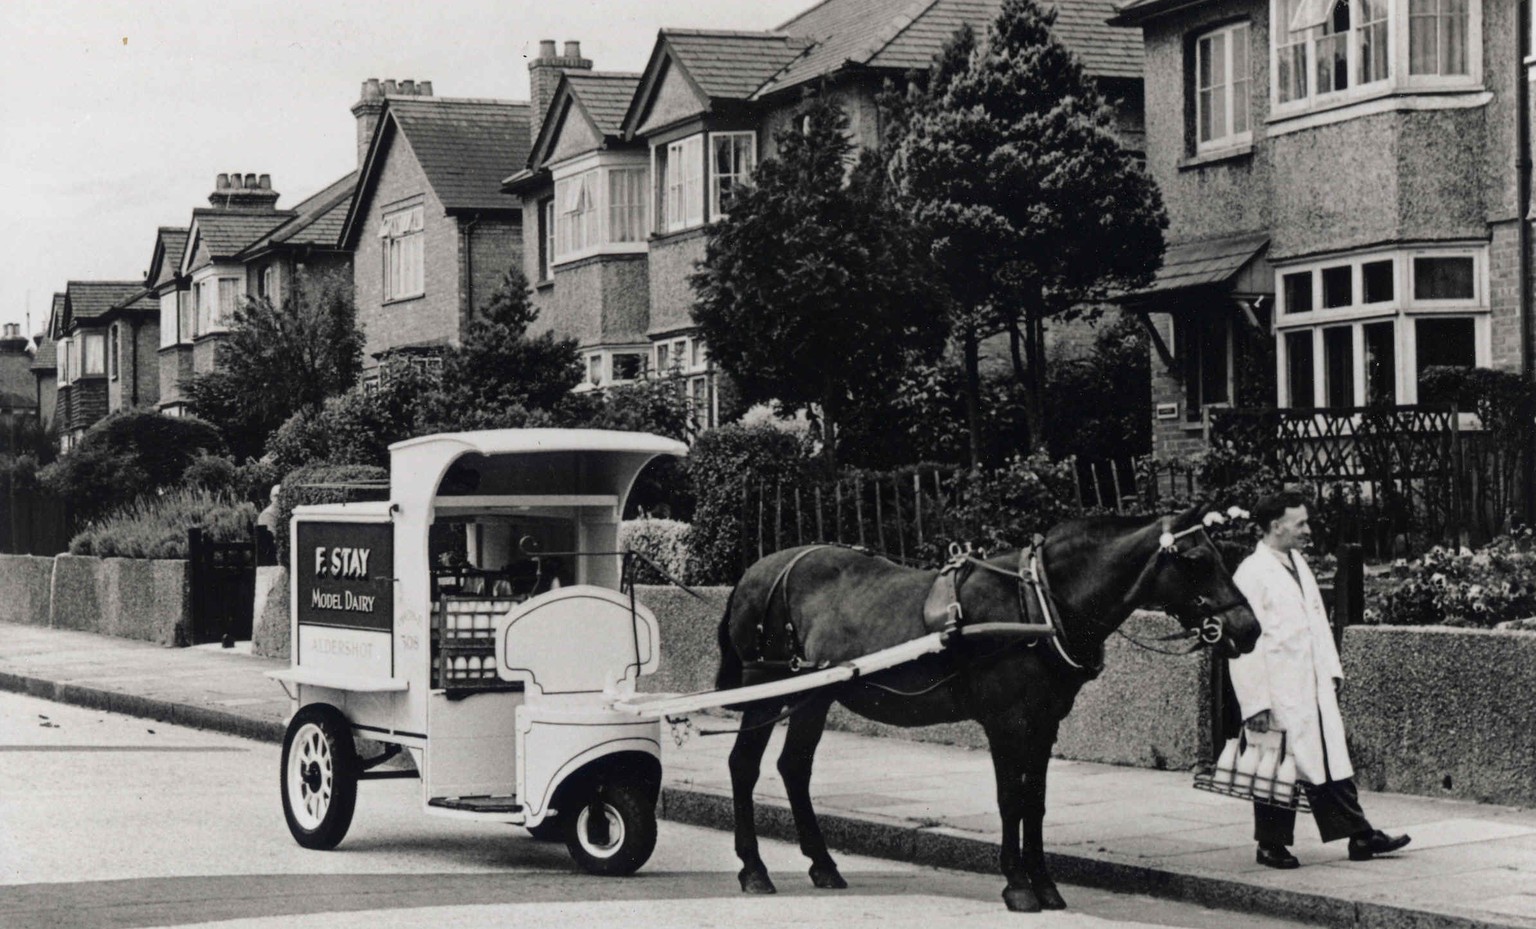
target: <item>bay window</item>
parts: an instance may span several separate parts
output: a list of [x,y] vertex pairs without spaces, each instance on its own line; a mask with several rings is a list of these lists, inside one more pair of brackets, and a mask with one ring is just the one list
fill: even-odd
[[666,145],[662,168],[664,176],[660,231],[676,231],[700,225],[704,222],[703,182],[703,135],[695,135]]
[[383,294],[386,301],[422,296],[424,291],[424,207],[418,205],[383,215],[378,236],[383,240]]
[[616,243],[642,242],[645,237],[644,202],[645,182],[645,170],[642,166],[608,170],[608,241]]
[[1481,0],[1272,0],[1271,41],[1273,83],[1272,98],[1279,113],[1384,92],[1450,88],[1481,89]]
[[549,207],[553,223],[552,255],[555,264],[606,251],[629,253],[641,250],[646,236],[645,215],[646,168],[642,165],[627,164],[618,166],[601,165],[561,176],[557,173],[554,196]]
[[1279,395],[1286,406],[1344,408],[1378,404],[1411,404],[1420,402],[1419,385],[1425,369],[1435,366],[1488,366],[1491,358],[1491,324],[1486,282],[1487,246],[1426,248],[1336,258],[1280,269],[1276,274],[1284,312],[1276,319]]
[[555,186],[556,220],[556,257],[559,258],[586,250],[597,243],[597,235],[596,172],[592,171],[557,181]]

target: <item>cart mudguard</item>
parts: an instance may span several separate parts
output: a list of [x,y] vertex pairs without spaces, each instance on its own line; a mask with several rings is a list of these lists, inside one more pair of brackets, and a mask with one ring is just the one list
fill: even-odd
[[602,710],[574,713],[540,712],[526,704],[517,710],[517,793],[523,804],[527,825],[536,826],[555,809],[554,799],[563,786],[612,756],[630,756],[611,763],[634,767],[635,779],[660,784],[660,723],[656,720],[637,720]]

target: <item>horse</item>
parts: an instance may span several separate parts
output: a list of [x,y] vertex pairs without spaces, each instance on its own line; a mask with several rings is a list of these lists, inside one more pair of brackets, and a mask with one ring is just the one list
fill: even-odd
[[[1256,618],[1234,583],[1196,508],[1174,518],[1090,517],[1062,522],[1025,549],[985,559],[960,551],[941,572],[903,567],[861,550],[831,545],[802,546],[769,555],[748,568],[728,600],[717,634],[722,657],[716,685],[720,690],[782,678],[845,661],[945,628],[954,636],[953,646],[935,655],[803,694],[741,703],[742,718],[729,758],[740,885],[749,894],[777,892],[758,851],[752,796],[773,725],[787,716],[789,723],[778,763],[813,886],[821,889],[847,887],[824,841],[808,792],[814,756],[833,702],[871,720],[907,728],[970,719],[981,723],[991,751],[1002,830],[1000,869],[1005,879],[1004,902],[1014,912],[1066,908],[1046,867],[1042,841],[1047,769],[1060,722],[1067,716],[1081,687],[1101,670],[1104,641],[1139,607],[1162,607],[1224,657],[1251,652],[1261,632]],[[1014,636],[1001,624],[1033,636]]]

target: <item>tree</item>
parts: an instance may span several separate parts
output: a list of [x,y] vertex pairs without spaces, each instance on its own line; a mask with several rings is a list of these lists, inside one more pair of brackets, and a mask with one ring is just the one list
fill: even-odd
[[224,444],[216,428],[194,417],[174,418],[142,410],[113,413],[91,426],[72,450],[38,473],[40,481],[52,492],[69,500],[77,517],[88,520],[139,497],[181,485],[187,469],[202,456],[218,456],[224,452]]
[[506,272],[486,306],[468,324],[461,344],[445,351],[440,387],[424,398],[418,424],[422,433],[454,430],[519,427],[547,422],[551,412],[583,377],[576,341],[546,332],[530,338],[527,331],[538,318],[538,309],[531,303],[529,286],[521,270],[514,266]]
[[1030,449],[1045,442],[1045,321],[1071,318],[1081,307],[1148,283],[1160,263],[1166,217],[1154,182],[1115,138],[1111,112],[1076,58],[1051,32],[1056,17],[1029,0],[1005,0],[983,43],[967,28],[955,35],[931,71],[891,107],[891,137],[886,147],[892,179],[931,243],[929,255],[951,299],[951,319],[962,346],[973,464],[980,464],[979,345],[984,336],[1008,332],[1015,374],[1025,388]]
[[747,402],[773,402],[781,415],[809,410],[817,420],[829,462],[836,462],[839,428],[851,407],[886,396],[912,354],[933,355],[942,345],[945,332],[904,215],[887,205],[878,170],[850,171],[853,148],[845,114],[825,98],[813,98],[793,125],[776,135],[779,157],[762,162],[751,186],[732,192],[729,215],[711,228],[704,261],[691,280],[696,296],[692,314],[715,361],[734,379]]
[[246,298],[234,313],[228,337],[217,347],[217,369],[191,378],[184,386],[194,412],[219,427],[237,460],[259,457],[269,436],[299,409],[318,409],[327,398],[344,393],[355,384],[360,373],[364,340],[357,326],[350,278],[334,270],[308,279],[300,277],[292,295],[276,306],[266,297]]

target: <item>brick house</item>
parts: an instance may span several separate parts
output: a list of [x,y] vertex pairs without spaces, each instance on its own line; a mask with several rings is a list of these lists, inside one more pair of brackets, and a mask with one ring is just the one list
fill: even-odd
[[159,343],[156,350],[158,362],[158,408],[167,415],[181,415],[183,404],[180,387],[181,381],[192,376],[192,337],[195,331],[191,290],[187,279],[180,272],[190,232],[187,228],[159,227],[144,283],[159,308]]
[[501,191],[500,182],[526,161],[529,144],[529,105],[523,102],[434,97],[429,82],[368,80],[353,113],[359,118],[359,138],[371,126],[367,149],[337,242],[353,255],[353,275],[359,323],[365,334],[365,380],[377,378],[378,363],[391,355],[457,343],[473,312],[491,296],[505,271],[523,260],[523,211],[521,201]]
[[161,306],[157,295],[141,285],[139,293],[112,305],[101,317],[106,329],[107,405],[109,413],[142,407],[154,407],[159,399],[160,369],[158,355]]
[[[912,69],[926,67],[961,24],[983,32],[1001,7],[1001,0],[825,0],[771,32],[745,32],[663,29],[616,129],[611,123],[618,91],[636,76],[593,73],[574,42],[557,58],[549,41],[529,69],[542,122],[526,170],[508,179],[508,188],[524,197],[526,226],[538,230],[539,249],[529,248],[526,260],[546,326],[578,338],[587,354],[590,384],[610,383],[634,375],[634,355],[643,348],[649,373],[683,378],[702,424],[713,425],[719,417],[718,379],[692,322],[690,274],[704,255],[707,227],[728,209],[731,187],[747,180],[760,158],[773,155],[774,134],[795,116],[808,86],[815,82],[846,111],[857,143],[873,147],[882,133],[875,100],[886,80],[902,81]],[[1135,31],[1105,25],[1113,9],[1106,0],[1069,0],[1058,5],[1057,33],[1075,50],[1116,110],[1119,134],[1136,151],[1142,144],[1141,48]],[[640,216],[647,232],[636,238],[628,226],[630,216]],[[632,192],[629,177],[643,178],[644,191]]]
[[540,115],[526,169],[506,181],[505,190],[522,198],[525,227],[535,233],[524,253],[524,271],[534,288],[533,300],[541,312],[534,329],[576,338],[588,375],[578,389],[595,389],[644,377],[652,348],[648,338],[649,292],[645,195],[649,153],[643,145],[623,140],[621,124],[641,75],[591,71],[591,62],[581,57],[579,43],[567,42],[562,56],[555,56],[555,42],[544,41],[540,56],[529,63],[534,102]]
[[55,417],[63,451],[72,448],[87,428],[105,416],[109,410],[108,346],[108,313],[113,307],[139,300],[145,292],[141,281],[72,281],[67,284],[62,305],[54,304],[57,312],[50,320],[49,337],[56,343],[57,363],[57,396]]
[[33,335],[34,349],[31,370],[35,384],[36,405],[40,422],[45,430],[51,428],[55,422],[58,394],[58,366],[55,321],[62,318],[65,304],[65,294],[56,292],[52,297],[48,322],[43,331]]
[[1420,373],[1429,365],[1486,366],[1530,372],[1527,248],[1528,166],[1528,25],[1511,4],[1393,0],[1356,6],[1340,0],[1132,0],[1110,22],[1143,29],[1148,167],[1163,191],[1171,222],[1164,268],[1151,288],[1127,299],[1152,329],[1156,453],[1169,459],[1203,448],[1210,409],[1224,405],[1334,408],[1418,402]]

